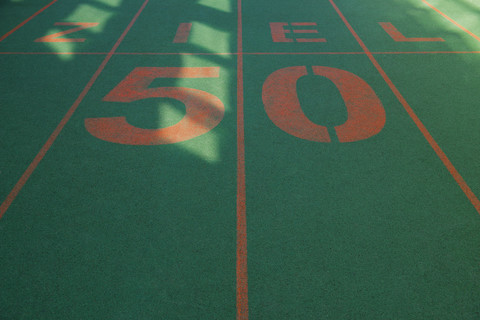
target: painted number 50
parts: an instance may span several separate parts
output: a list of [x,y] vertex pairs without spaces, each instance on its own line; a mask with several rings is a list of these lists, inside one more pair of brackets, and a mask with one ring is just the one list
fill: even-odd
[[[157,129],[142,129],[129,124],[124,117],[98,118],[85,119],[86,130],[97,138],[114,143],[137,145],[155,145],[175,143],[191,139],[206,133],[218,125],[224,116],[224,106],[218,97],[201,90],[182,87],[168,87],[148,88],[155,78],[219,78],[219,67],[144,67],[135,69],[103,99],[104,101],[119,102],[131,102],[142,99],[153,98],[174,98],[186,105],[186,114],[180,122],[170,127]],[[344,100],[348,115],[347,122],[334,128],[340,142],[352,142],[366,139],[380,132],[385,124],[385,111],[379,99],[371,87],[361,78],[347,71],[330,67],[312,66],[313,74],[327,78],[335,84]],[[299,138],[319,142],[331,142],[327,128],[310,121],[302,111],[297,95],[296,84],[300,78],[308,74],[305,66],[283,68],[274,72],[264,82],[262,96],[266,112],[274,124],[284,131]]]

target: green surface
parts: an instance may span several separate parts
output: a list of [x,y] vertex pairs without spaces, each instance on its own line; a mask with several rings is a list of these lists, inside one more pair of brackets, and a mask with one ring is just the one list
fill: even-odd
[[[301,5],[293,1],[278,1],[273,3],[266,1],[246,1],[242,4],[245,17],[243,25],[243,31],[244,35],[243,39],[245,52],[346,52],[351,51],[362,52],[361,48],[335,12],[332,6],[326,1],[318,1],[312,2],[307,5]],[[286,36],[289,39],[295,39],[297,36],[303,38],[325,38],[327,42],[321,43],[294,43],[272,42],[272,37],[269,24],[272,22],[294,23],[305,22],[316,23],[318,27],[294,27]],[[294,34],[293,29],[310,29],[317,30],[319,34]],[[275,59],[274,55],[271,59]]]
[[[336,3],[354,29],[372,52],[381,51],[398,52],[411,51],[479,51],[479,42],[440,15],[420,0],[410,0],[406,1],[394,0],[386,2],[376,1],[368,1],[354,6],[347,0],[341,0]],[[445,42],[395,42],[381,27],[377,22],[391,22],[405,37],[438,38],[443,38]],[[462,4],[468,0],[457,1]],[[468,10],[467,14],[472,15]]]
[[[478,110],[480,95],[478,88],[480,84],[480,79],[476,76],[480,71],[480,55],[463,54],[451,56],[439,54],[432,56],[415,55],[395,56],[378,56],[377,58],[408,101],[409,101],[417,114],[424,122],[430,132],[444,150],[475,193],[480,192],[480,182],[477,178],[480,174],[480,166],[477,160],[477,156],[480,152],[480,147],[477,142],[480,138],[480,116]],[[403,65],[403,68],[395,67],[399,64]]]
[[1,37],[42,8],[51,2],[47,0],[20,0],[16,1],[4,0],[0,0],[0,31]]
[[0,69],[6,71],[0,73],[0,80],[2,84],[2,93],[0,100],[2,116],[0,118],[1,142],[1,160],[0,169],[1,173],[0,192],[4,198],[10,191],[26,168],[39,151],[52,132],[56,127],[101,62],[102,57],[86,56],[76,56],[73,62],[61,61],[58,56],[18,56],[6,55],[0,57]]
[[[237,84],[237,2],[232,0],[150,1],[114,54],[54,143],[0,221],[0,319],[234,319],[236,314],[237,120]],[[480,259],[478,255],[480,220],[477,212],[365,54],[330,54],[363,51],[328,0],[300,3],[285,1],[242,1],[243,66],[249,311],[250,319],[480,319]],[[0,198],[4,200],[107,55],[0,54]],[[474,192],[480,194],[478,90],[480,54],[374,54],[376,59]],[[121,145],[97,139],[85,129],[85,118],[125,116],[129,124],[141,128],[164,128],[180,122],[185,113],[185,105],[171,98],[150,98],[128,103],[102,101],[104,97],[137,67],[219,67],[219,78],[156,78],[148,88],[183,87],[205,91],[218,97],[225,106],[225,116],[218,126],[204,135],[180,143],[152,146]],[[277,70],[294,66],[323,66],[349,71],[364,80],[376,93],[386,112],[386,125],[377,135],[361,141],[340,144],[333,129],[349,118],[339,90],[326,77],[307,75],[298,80],[296,88],[302,110],[312,122],[328,127],[332,143],[312,142],[295,137],[278,128],[267,115],[262,99],[262,87],[267,77]],[[76,1],[60,0],[0,43],[0,52],[50,53],[73,52],[109,53],[143,2],[127,0]],[[336,1],[337,5],[371,52],[480,51],[480,43],[420,1]],[[48,1],[0,1],[0,37],[46,5]],[[470,1],[430,0],[432,4],[479,36],[478,5]],[[269,23],[316,22],[317,35],[287,33],[286,38],[322,37],[327,43],[273,43]],[[33,40],[70,27],[54,26],[55,22],[97,22],[101,25],[64,37],[87,39],[81,43],[40,43]],[[394,42],[377,22],[391,22],[407,37],[444,37],[445,43]],[[194,24],[187,43],[172,43],[180,23]]]
[[[235,4],[231,1],[204,0],[198,1],[182,1],[169,0],[149,3],[148,8],[140,17],[119,48],[119,52],[157,52],[165,53],[180,52],[213,53],[227,53],[236,52],[236,38],[237,26]],[[187,43],[173,43],[177,29],[180,23],[192,23],[192,29]],[[222,56],[211,56],[211,60],[215,60],[222,64],[224,60],[233,58]]]
[[[2,294],[3,305],[9,317],[35,318],[35,313],[45,314],[45,318],[144,318],[165,317],[208,318],[213,312],[218,319],[228,318],[235,313],[235,227],[235,132],[227,129],[235,124],[232,114],[231,97],[218,84],[220,80],[189,79],[176,85],[198,88],[216,94],[226,104],[226,117],[215,131],[189,141],[172,145],[151,147],[117,145],[96,139],[84,130],[84,118],[125,115],[133,125],[153,126],[152,122],[168,124],[176,121],[175,114],[185,112],[178,105],[166,102],[162,104],[145,101],[129,104],[102,102],[102,98],[135,67],[145,62],[145,58],[118,57],[113,60],[51,150],[2,222],[2,243],[8,243],[1,253],[10,264],[2,266],[1,281],[6,289]],[[176,64],[175,59],[150,58],[149,67]],[[182,65],[209,65],[202,59],[193,57]],[[229,72],[226,68],[221,74],[222,84],[228,84]],[[169,78],[152,86],[175,85]],[[22,233],[28,233],[28,237],[16,238]],[[163,114],[170,114],[170,119],[162,118]]]
[[444,0],[432,0],[430,3],[436,7],[458,23],[472,32],[478,36],[480,32],[480,23],[478,19],[478,15],[480,12],[480,4],[474,0],[465,0],[453,2],[448,1]]
[[[59,0],[29,23],[0,43],[0,50],[14,52],[108,52],[113,46],[139,7],[138,1],[130,0],[122,0],[74,1],[70,0],[64,1]],[[76,26],[54,26],[58,22],[96,22],[100,25],[64,36],[67,38],[85,38],[85,42],[34,42],[38,38],[55,33],[71,29]],[[67,61],[72,57],[66,56],[60,56]]]
[[[439,160],[433,158],[433,152],[366,57],[321,57],[302,58],[302,64],[328,66],[348,70],[368,81],[383,103],[387,114],[387,122],[381,134],[360,142],[322,144],[298,139],[285,133],[271,123],[261,106],[259,84],[271,71],[298,63],[294,57],[285,57],[269,63],[268,58],[254,57],[245,60],[246,66],[265,65],[263,72],[246,67],[246,91],[252,93],[245,104],[254,106],[246,114],[246,131],[248,203],[250,280],[252,314],[260,314],[267,319],[307,319],[326,318],[339,319],[363,318],[375,319],[390,318],[407,319],[428,318],[443,319],[472,317],[478,310],[478,292],[476,288],[479,260],[476,254],[478,239],[478,216]],[[329,80],[318,83],[307,81],[298,84],[299,98],[304,100],[305,113],[312,113],[311,106],[315,106],[317,113],[323,113],[323,119],[311,117],[312,121],[328,125],[336,125],[343,112],[339,95],[322,108],[322,93],[331,90]]]

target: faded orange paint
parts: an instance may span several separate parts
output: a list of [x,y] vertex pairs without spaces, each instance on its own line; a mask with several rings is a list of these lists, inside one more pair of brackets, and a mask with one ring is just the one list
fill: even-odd
[[293,26],[317,26],[317,23],[313,22],[292,22],[294,23],[289,23]]
[[385,110],[381,102],[371,87],[361,78],[350,72],[339,69],[327,67],[314,66],[312,68],[315,75],[324,76],[333,82],[339,90],[348,112],[348,119],[344,124],[334,127],[340,142],[352,142],[367,139],[379,133],[384,127],[386,120]]
[[318,31],[314,29],[296,29],[292,31],[295,33],[318,33]]
[[34,18],[41,13],[58,1],[56,0],[54,0],[36,12],[31,16],[18,25],[14,28],[2,36],[0,38],[0,42],[4,40],[19,29]]
[[314,43],[327,42],[327,40],[323,38],[298,38],[297,37],[296,42],[303,43],[307,43],[309,42]]
[[[286,38],[285,34],[292,32],[284,27],[289,25],[288,23],[281,22],[271,22],[270,26],[273,42],[294,42],[294,39]],[[305,43],[310,42],[326,42],[327,40],[323,38],[297,38],[296,34],[307,34],[318,33],[318,30],[314,29],[293,29],[294,36],[295,38],[295,42]],[[296,26],[317,26],[316,22],[296,22],[294,23],[290,23],[291,26],[295,27]]]
[[480,41],[480,37],[475,34],[461,25],[457,22],[435,7],[427,1],[425,0],[421,0],[432,9],[449,21],[462,30],[478,41]]
[[243,39],[242,16],[242,4],[241,0],[237,0],[237,192],[236,221],[236,307],[237,311],[236,320],[248,320],[249,316],[248,289],[248,268],[247,245],[247,228],[246,205],[246,181],[245,166],[244,115],[244,89],[243,85],[244,81],[243,74]]
[[[363,79],[349,72],[337,68],[314,66],[312,68],[315,75],[326,77],[336,85],[345,103],[348,114],[348,120],[343,124],[334,128],[340,142],[350,142],[367,139],[381,131],[384,126],[386,118],[383,106],[373,90]],[[267,114],[274,124],[287,133],[302,139],[321,142],[331,142],[328,129],[324,126],[313,123],[306,117],[302,110],[298,99],[296,87],[297,81],[308,74],[305,66],[297,66],[284,68],[276,71],[269,76],[263,85],[263,100]]]
[[192,23],[181,23],[178,28],[174,39],[173,42],[174,43],[186,43],[190,34]]
[[58,38],[64,35],[69,34],[97,26],[99,23],[72,22],[71,22],[58,22],[53,25],[60,26],[71,26],[78,25],[79,27],[56,33],[39,38],[34,41],[36,42],[83,42],[87,39],[83,38]]
[[419,38],[405,37],[392,23],[388,22],[379,22],[380,25],[394,41],[399,42],[443,42],[446,41],[442,38]]
[[102,62],[94,74],[73,104],[62,119],[50,136],[15,185],[6,198],[0,206],[0,219],[2,218],[12,203],[16,198],[20,192],[53,144],[80,104],[102,72],[107,64],[126,35],[132,27],[150,0],[145,0],[142,5],[114,45],[108,54]]
[[224,106],[220,99],[212,94],[198,89],[178,87],[147,88],[155,78],[211,78],[219,76],[219,67],[196,68],[158,67],[140,67],[135,69],[102,100],[106,101],[127,103],[148,98],[171,98],[185,103],[186,113],[183,119],[176,124],[166,128],[152,129],[145,129],[136,127],[128,123],[125,117],[95,118],[89,118],[85,120],[85,125],[88,132],[99,139],[115,143],[133,145],[153,145],[170,144],[188,140],[206,133],[218,125],[224,116]]
[[288,26],[288,23],[278,22],[271,22],[270,25],[271,33],[273,42],[293,42],[293,39],[286,38],[285,34],[290,32],[290,30],[287,30],[283,27]]
[[[286,33],[290,33],[290,30],[284,28],[289,25],[289,24],[285,22],[270,22],[270,28],[272,35],[273,42],[294,42],[294,40],[286,37],[285,36]],[[323,38],[297,38],[297,34],[308,33],[318,33],[318,30],[314,29],[292,29],[293,33],[294,33],[295,42],[327,42],[327,40]],[[290,25],[293,27],[314,26],[318,26],[316,22],[292,22]]]
[[268,116],[274,124],[284,131],[299,138],[309,140],[323,142],[330,142],[331,140],[326,127],[318,125],[312,122],[306,117],[301,108],[297,95],[296,86],[298,79],[308,74],[305,66],[294,66],[280,69],[272,73],[265,81],[263,86],[262,95],[264,106]]

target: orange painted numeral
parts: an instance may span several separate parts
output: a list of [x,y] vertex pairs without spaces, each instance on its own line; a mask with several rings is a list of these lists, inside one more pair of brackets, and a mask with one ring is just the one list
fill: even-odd
[[97,26],[99,23],[72,22],[71,22],[58,22],[53,25],[60,26],[58,25],[65,26],[80,26],[75,28],[64,31],[56,33],[39,38],[34,41],[36,42],[83,42],[87,39],[83,38],[58,38],[64,35],[69,34]]
[[151,129],[138,128],[128,123],[125,117],[95,118],[85,119],[85,125],[88,132],[99,139],[115,143],[131,145],[154,145],[171,144],[191,139],[204,134],[208,132],[218,125],[223,118],[225,109],[219,98],[207,92],[197,89],[181,87],[166,87],[148,88],[155,78],[219,78],[219,67],[137,67],[105,97],[102,101],[121,102],[127,103],[148,98],[173,98],[185,104],[186,113],[180,122],[167,128]]
[[[312,66],[315,75],[326,77],[334,83],[339,90],[348,112],[348,120],[343,124],[334,128],[340,142],[353,142],[369,138],[381,131],[386,121],[385,112],[383,106],[373,90],[363,79],[347,71],[335,68],[318,66]],[[274,124],[287,133],[302,139],[321,142],[331,142],[327,127],[313,123],[306,117],[302,110],[298,99],[296,85],[299,79],[309,73],[304,65],[280,69],[272,73],[266,80],[263,86],[262,97],[267,114]]]

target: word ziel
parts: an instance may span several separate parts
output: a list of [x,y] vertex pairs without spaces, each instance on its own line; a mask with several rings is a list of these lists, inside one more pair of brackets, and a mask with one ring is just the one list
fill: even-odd
[[[327,42],[326,38],[312,37],[320,32],[317,29],[318,25],[314,22],[270,22],[270,31],[273,43],[312,43]],[[86,38],[64,38],[65,35],[78,32],[85,29],[97,26],[100,23],[84,22],[56,22],[54,26],[78,26],[78,27],[48,35],[35,40],[35,42],[84,42]],[[396,42],[444,42],[444,38],[412,37],[405,37],[391,22],[379,22],[379,24],[388,35]],[[172,42],[175,43],[187,43],[190,35],[193,23],[180,23],[174,36]],[[288,38],[286,34],[292,34]]]
[[[195,138],[208,132],[217,126],[223,118],[225,109],[219,98],[207,92],[197,89],[181,87],[166,87],[148,88],[155,78],[219,78],[219,67],[137,67],[105,97],[102,101],[130,103],[137,100],[153,98],[172,98],[184,103],[187,112],[180,122],[167,128],[151,129],[138,128],[128,123],[125,117],[89,118],[85,120],[86,130],[97,138],[114,143],[132,145],[156,145],[171,144]],[[314,75],[325,77],[334,83],[343,98],[348,114],[348,120],[343,124],[334,128],[340,142],[352,142],[367,139],[379,133],[385,125],[385,111],[379,99],[371,87],[361,78],[347,71],[330,67],[312,66]],[[280,69],[269,75],[263,85],[262,96],[267,115],[276,126],[287,133],[299,138],[319,142],[331,142],[327,127],[313,123],[304,114],[299,103],[296,86],[299,79],[308,74],[306,66],[295,66]]]

